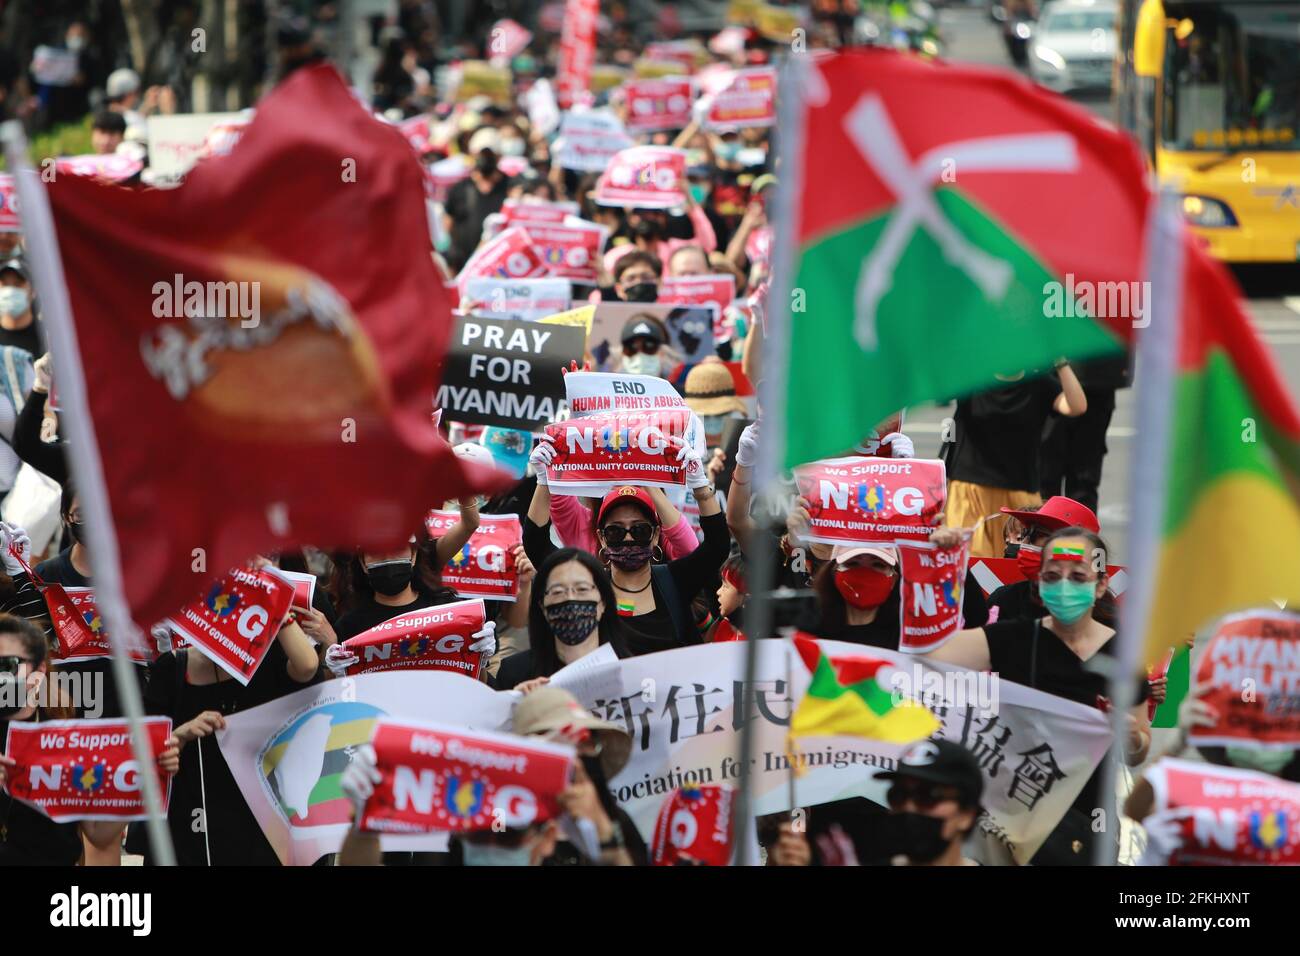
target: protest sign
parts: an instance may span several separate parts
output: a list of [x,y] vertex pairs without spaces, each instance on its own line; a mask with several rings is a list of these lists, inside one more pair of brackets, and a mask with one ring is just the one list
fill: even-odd
[[686,151],[672,147],[650,146],[635,146],[615,154],[595,186],[593,201],[600,205],[627,206],[639,208],[665,209],[681,206],[684,201]]
[[528,196],[521,199],[506,199],[503,204],[501,214],[506,222],[523,221],[542,223],[563,224],[569,215],[579,215],[580,209],[578,203],[570,201],[547,201]]
[[[482,514],[478,529],[441,571],[441,581],[463,597],[472,597],[515,602],[518,582],[513,547],[522,543],[522,528],[519,517],[514,514],[495,515]],[[461,519],[457,511],[432,510],[426,518],[426,527],[431,537],[439,538]]]
[[21,232],[21,225],[19,215],[19,203],[12,175],[5,173],[0,173],[0,233]]
[[656,79],[639,79],[628,82],[624,88],[628,116],[627,129],[638,132],[681,129],[690,123],[694,92],[690,77],[668,77]]
[[588,337],[588,350],[596,361],[595,369],[604,372],[616,371],[620,366],[622,355],[622,331],[630,319],[651,316],[663,325],[668,335],[668,345],[660,350],[664,374],[670,377],[677,364],[687,360],[683,350],[692,350],[696,353],[714,354],[716,350],[713,343],[712,328],[706,336],[698,323],[705,317],[699,312],[682,312],[675,315],[676,310],[701,309],[705,306],[682,306],[659,303],[642,304],[617,301],[604,301],[597,303],[591,331]]
[[547,268],[527,232],[517,226],[513,226],[504,230],[489,241],[479,246],[466,262],[456,280],[463,298],[466,293],[468,279],[479,277],[514,279],[538,278],[548,275]]
[[31,74],[38,84],[49,86],[64,87],[73,85],[79,72],[81,72],[80,55],[77,51],[42,44],[35,47],[30,67]]
[[581,329],[585,338],[590,337],[596,306],[588,305],[547,316],[539,320],[541,323],[572,327]]
[[632,75],[627,68],[614,64],[596,63],[592,70],[590,85],[591,94],[598,94],[615,89],[624,84]]
[[[94,589],[90,587],[66,587],[56,583],[41,586],[50,614],[51,623],[57,638],[57,648],[52,657],[57,662],[110,658],[112,654],[109,638],[96,605]],[[145,645],[132,643],[128,648],[129,657],[137,663],[150,663],[156,655]]]
[[709,58],[702,45],[695,39],[651,42],[645,46],[644,55],[647,59],[659,61],[670,61],[678,64],[682,73],[689,74],[698,66],[708,62]]
[[634,145],[625,130],[622,121],[610,111],[569,111],[562,116],[556,148],[558,164],[563,168],[584,172],[603,172],[616,154]]
[[521,96],[521,105],[526,109],[531,127],[541,135],[547,137],[558,128],[560,121],[560,112],[550,80],[539,77]]
[[595,58],[595,44],[598,10],[598,0],[567,0],[564,11],[563,27],[560,40],[559,61],[557,69],[556,92],[560,109],[568,109],[583,100],[590,87],[592,68]]
[[802,536],[811,541],[834,544],[903,539],[926,540],[940,518],[946,498],[945,469],[943,461],[918,459],[884,459],[868,457],[848,457],[818,461],[795,469],[796,481],[802,496],[809,502],[810,530]]
[[486,96],[498,105],[513,106],[511,91],[511,73],[509,68],[484,61],[463,61],[459,69],[459,81],[456,87],[455,99],[459,102],[466,102],[477,97]]
[[1186,815],[1181,822],[1184,844],[1170,855],[1167,865],[1300,865],[1300,840],[1295,839],[1295,828],[1300,817],[1300,785],[1263,773],[1165,757],[1143,774],[1155,793],[1155,812],[1184,811]]
[[[217,743],[248,807],[283,864],[309,866],[326,854],[337,852],[352,823],[351,802],[337,784],[356,747],[370,741],[377,719],[386,717],[443,723],[490,731],[508,729],[515,694],[495,692],[482,683],[439,671],[370,673],[319,683],[226,718],[226,729],[217,733]],[[382,850],[446,850],[446,835],[412,837],[382,835]],[[202,809],[196,792],[191,805],[173,807],[185,819]]]
[[449,188],[461,180],[468,178],[470,170],[460,155],[456,155],[440,161],[424,166],[424,179],[426,196],[436,202],[445,202]]
[[566,223],[559,225],[541,222],[517,221],[514,225],[525,231],[537,250],[549,273],[553,276],[594,285],[597,281],[596,267],[608,237],[608,229],[604,226],[571,217]]
[[404,120],[396,124],[416,152],[422,155],[429,146],[430,142],[430,117],[426,114],[422,114]]
[[527,48],[533,37],[532,33],[514,20],[505,18],[496,22],[491,29],[488,45],[489,61],[496,65],[506,65]]
[[709,306],[680,306],[669,309],[663,320],[669,334],[670,345],[680,360],[693,366],[709,356],[717,355],[713,332],[715,312]]
[[146,118],[149,164],[154,176],[176,178],[187,172],[205,153],[209,133],[215,126],[240,122],[245,118],[236,112],[223,113],[167,114],[152,115]]
[[565,393],[563,370],[572,361],[583,358],[584,338],[579,329],[563,326],[472,316],[457,318],[435,404],[452,419],[472,424],[498,425],[532,432],[555,419]]
[[290,582],[294,588],[291,607],[294,611],[311,612],[317,583],[317,579],[315,575],[308,572],[297,572],[277,569],[279,574]]
[[715,131],[727,131],[750,127],[771,127],[775,122],[776,71],[774,67],[755,67],[736,71],[725,87],[713,94],[705,117],[704,128]]
[[595,415],[548,425],[545,432],[553,437],[556,453],[547,470],[547,480],[552,492],[564,494],[624,484],[649,485],[665,488],[685,486],[685,472],[671,439],[684,437],[690,424],[689,414],[679,411],[652,411]]
[[372,741],[380,777],[362,812],[360,827],[366,832],[411,833],[520,829],[553,818],[561,812],[557,798],[568,786],[575,759],[574,748],[519,735],[466,730],[463,726],[381,718],[376,721]]
[[1232,615],[1221,620],[1200,656],[1195,684],[1207,688],[1200,698],[1218,714],[1214,726],[1194,725],[1189,732],[1189,742],[1195,745],[1211,745],[1257,749],[1290,750],[1300,748],[1300,615],[1273,609],[1258,609]]
[[[787,734],[792,707],[801,699],[812,677],[787,640],[757,640],[755,682],[747,686],[743,680],[747,642],[725,642],[682,648],[553,676],[551,683],[569,690],[598,717],[621,725],[633,736],[630,762],[610,782],[610,791],[649,842],[664,799],[676,788],[729,782],[738,785],[737,742],[746,717],[754,723],[753,812],[762,815],[791,809]],[[942,726],[938,734],[978,754],[984,781],[977,851],[987,859],[1027,863],[1073,802],[1109,747],[1111,734],[1104,714],[1094,708],[969,670],[895,652],[839,642],[817,642],[834,658],[869,656],[890,661],[886,685],[931,707]],[[797,782],[797,804],[807,807],[858,795],[883,803],[887,785],[872,778],[873,771],[894,769],[902,746],[858,737],[806,738],[796,759],[802,771]],[[748,699],[753,709],[747,714],[741,702]],[[655,695],[644,695],[645,686],[654,686]]]
[[660,283],[657,301],[661,304],[707,306],[713,310],[715,318],[735,299],[735,276],[728,274],[698,275],[697,276],[665,277]]
[[363,674],[375,671],[407,670],[439,670],[467,676],[477,680],[482,672],[482,653],[469,650],[473,634],[482,629],[486,618],[482,599],[471,599],[405,612],[343,642],[343,646],[356,654],[360,660],[347,668],[349,675]]
[[143,169],[143,161],[124,154],[91,154],[75,156],[60,157],[55,160],[55,175],[65,174],[97,178],[113,182],[120,182],[135,176]]
[[654,59],[644,56],[636,59],[632,65],[632,74],[634,78],[646,80],[651,79],[660,79],[679,75],[684,72],[683,66],[675,60],[669,59]]
[[[132,751],[129,721],[122,719],[81,719],[9,723],[4,753],[17,763],[7,774],[6,789],[13,798],[26,803],[56,823],[84,820],[126,821],[147,818],[139,774],[150,771],[156,775],[164,814],[168,805],[171,777],[156,764],[143,770]],[[145,717],[141,725],[155,756],[161,754],[172,731],[172,720],[167,717]]]
[[702,422],[668,380],[655,376],[594,372],[576,372],[565,375],[565,387],[570,415],[575,418],[612,413],[675,410],[689,415],[691,421],[687,427],[687,438],[704,459],[707,449],[706,436]]
[[900,577],[900,650],[909,653],[925,653],[942,646],[962,625],[961,608],[969,554],[969,541],[964,541],[951,548],[941,548],[929,541],[898,540],[896,544]]
[[765,225],[751,232],[745,244],[745,254],[751,264],[769,263],[771,258],[771,251],[773,232],[771,227]]
[[467,280],[462,309],[503,319],[534,321],[567,308],[572,298],[572,283],[566,278],[539,278],[514,280],[486,277],[476,277]]
[[728,866],[731,860],[734,827],[733,818],[734,789],[728,783],[676,789],[664,803],[657,818],[650,850],[652,866],[693,865]]
[[236,568],[211,585],[204,596],[164,621],[170,628],[242,684],[247,685],[265,657],[293,601],[295,586],[275,568],[267,567],[262,569]]

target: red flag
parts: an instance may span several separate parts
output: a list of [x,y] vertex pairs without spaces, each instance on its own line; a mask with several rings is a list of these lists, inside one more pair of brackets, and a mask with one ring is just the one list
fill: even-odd
[[70,400],[69,377],[81,375],[111,520],[121,556],[126,598],[136,621],[145,626],[178,609],[202,584],[207,570],[241,564],[260,551],[311,544],[381,550],[405,543],[430,505],[482,489],[500,480],[454,456],[428,419],[452,321],[440,278],[431,260],[421,170],[401,131],[367,114],[332,67],[321,65],[296,71],[265,98],[234,149],[201,162],[177,189],[130,191],[76,176],[59,176],[49,190],[72,308],[81,369],[68,356],[57,356],[65,401]]
[[595,56],[595,45],[599,0],[567,0],[565,5],[556,88],[557,102],[561,109],[568,110],[589,91],[591,74]]

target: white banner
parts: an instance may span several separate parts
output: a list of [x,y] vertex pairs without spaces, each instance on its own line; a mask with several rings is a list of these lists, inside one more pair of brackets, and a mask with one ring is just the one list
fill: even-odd
[[572,298],[572,285],[570,280],[562,278],[545,278],[512,280],[489,277],[476,277],[467,280],[465,294],[460,307],[465,312],[476,312],[494,317],[533,321],[568,308]]
[[188,171],[203,154],[209,132],[218,124],[236,123],[246,118],[236,111],[215,113],[159,115],[147,117],[146,122],[150,168],[155,175],[175,178]]
[[562,167],[584,172],[604,172],[610,161],[617,153],[634,145],[617,116],[609,111],[565,111],[561,122],[558,141],[555,145],[557,160]]
[[[914,686],[942,723],[941,735],[974,752],[986,775],[981,826],[989,843],[1000,842],[1003,852],[984,855],[1027,863],[1082,789],[1108,747],[1111,732],[1103,714],[1093,708],[961,668],[938,664],[890,651],[822,640],[820,646],[833,656],[885,658],[896,665],[900,689],[909,697]],[[736,757],[742,721],[740,704],[746,643],[734,642],[677,649],[553,675],[551,684],[567,688],[598,716],[627,728],[633,737],[632,757],[623,771],[611,781],[611,790],[648,841],[661,803],[677,786],[740,781]],[[810,676],[788,639],[758,642],[755,754],[755,812],[760,815],[790,809],[790,764],[785,752],[791,708],[805,693]],[[795,782],[797,804],[805,807],[861,795],[883,804],[886,785],[873,779],[874,771],[892,769],[903,746],[851,737],[826,737],[801,740],[805,771]]]

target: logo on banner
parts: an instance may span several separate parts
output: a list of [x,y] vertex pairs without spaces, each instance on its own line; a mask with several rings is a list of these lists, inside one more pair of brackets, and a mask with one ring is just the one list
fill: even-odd
[[317,787],[323,777],[337,778],[349,765],[353,748],[369,740],[377,718],[385,715],[384,711],[368,703],[340,701],[323,705],[304,713],[278,734],[272,736],[258,760],[263,785],[272,802],[289,826],[304,827],[351,823],[352,803],[336,786]]

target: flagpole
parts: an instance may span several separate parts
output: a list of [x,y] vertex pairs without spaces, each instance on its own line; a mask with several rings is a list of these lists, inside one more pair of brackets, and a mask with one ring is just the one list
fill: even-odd
[[[1136,444],[1129,478],[1130,522],[1128,565],[1134,571],[1122,605],[1117,659],[1109,677],[1108,697],[1113,703],[1110,715],[1113,738],[1122,748],[1127,738],[1127,714],[1135,702],[1133,675],[1139,672],[1143,636],[1149,623],[1165,511],[1169,444],[1170,400],[1178,345],[1183,289],[1183,225],[1178,195],[1167,189],[1160,192],[1153,203],[1147,235],[1146,271],[1150,284],[1148,326],[1136,330]],[[1103,762],[1102,798],[1114,798],[1119,775],[1115,758]],[[1100,866],[1106,862],[1106,840],[1098,840],[1093,861]],[[1120,824],[1118,807],[1113,825],[1117,836]]]
[[156,864],[173,867],[176,862],[156,774],[147,771],[157,761],[143,727],[143,706],[139,685],[127,652],[128,644],[139,643],[138,630],[133,623],[124,595],[118,544],[86,392],[84,374],[48,197],[27,157],[27,142],[20,122],[7,120],[0,129],[21,208],[22,228],[34,285],[40,294],[43,320],[59,373],[60,426],[67,431],[69,456],[86,528],[97,605],[109,635],[113,675],[129,727],[133,754],[139,766],[151,846]]

